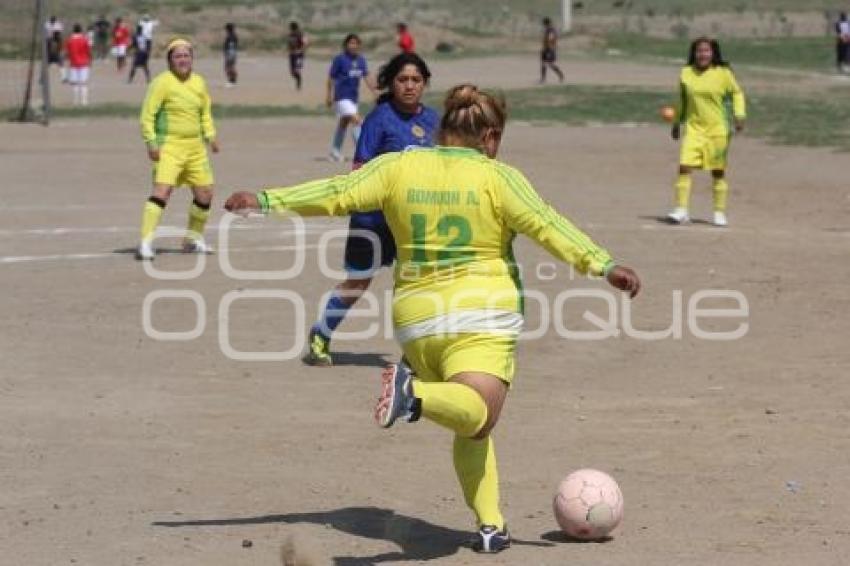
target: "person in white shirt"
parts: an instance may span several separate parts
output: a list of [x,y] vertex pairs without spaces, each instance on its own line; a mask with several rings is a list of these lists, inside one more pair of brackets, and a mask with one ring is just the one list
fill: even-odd
[[850,53],[850,22],[845,12],[841,12],[838,20],[835,25],[836,37],[836,61],[839,74],[847,72],[848,56]]
[[159,25],[159,21],[151,18],[148,14],[144,14],[141,19],[139,23],[142,29],[142,34],[148,41],[152,43],[154,29]]
[[64,39],[63,37],[64,25],[55,15],[51,15],[44,26],[45,40],[45,47],[47,55],[47,61],[48,67],[51,65],[57,65],[60,70],[60,78],[63,83],[67,82],[67,70],[64,65],[63,52]]
[[57,32],[61,34],[64,30],[64,26],[62,22],[58,20],[55,15],[51,15],[48,20],[45,24],[45,33],[48,37]]

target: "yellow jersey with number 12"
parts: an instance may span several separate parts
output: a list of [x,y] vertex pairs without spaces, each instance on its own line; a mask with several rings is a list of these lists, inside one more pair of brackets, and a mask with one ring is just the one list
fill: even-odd
[[311,182],[288,188],[269,189],[258,193],[263,211],[291,211],[304,215],[347,215],[356,211],[382,210],[394,237],[399,257],[395,269],[394,322],[401,342],[448,331],[517,334],[522,323],[521,285],[511,246],[516,233],[528,235],[556,257],[575,266],[580,272],[602,275],[613,265],[610,255],[543,200],[519,171],[470,148],[439,147],[384,154],[349,174]]

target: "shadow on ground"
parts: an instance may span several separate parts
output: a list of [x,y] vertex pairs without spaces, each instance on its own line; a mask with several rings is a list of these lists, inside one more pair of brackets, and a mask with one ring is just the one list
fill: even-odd
[[392,363],[392,359],[388,359],[389,354],[368,353],[342,352],[332,351],[333,364],[335,367],[342,366],[353,366],[383,368]]
[[[348,534],[360,537],[391,542],[399,546],[401,550],[368,556],[335,556],[332,561],[338,566],[351,566],[404,560],[413,561],[433,560],[454,555],[463,547],[468,545],[470,533],[441,526],[419,519],[397,514],[391,510],[373,507],[349,507],[340,509],[321,512],[268,515],[250,517],[153,522],[154,526],[174,528],[179,527],[210,527],[278,523],[291,524],[306,523],[327,526]],[[511,544],[518,546],[555,546],[552,542],[525,541],[514,539]]]
[[[661,224],[673,226],[685,226],[688,224],[680,224],[673,221],[665,215],[660,216],[658,215],[642,215],[637,217],[641,220],[651,220]],[[689,224],[692,224],[714,226],[709,220],[691,217]]]
[[610,542],[614,540],[612,536],[606,536],[599,539],[591,540],[580,539],[571,536],[559,530],[554,530],[541,535],[541,539],[554,543],[569,544],[602,544]]

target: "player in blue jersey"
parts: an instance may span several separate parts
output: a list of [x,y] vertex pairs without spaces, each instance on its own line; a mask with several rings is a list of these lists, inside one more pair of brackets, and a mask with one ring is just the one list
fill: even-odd
[[[431,75],[426,63],[415,53],[401,53],[389,61],[380,71],[377,83],[381,94],[375,107],[368,115],[363,123],[354,159],[354,169],[383,153],[401,151],[409,147],[431,146],[440,119],[438,113],[420,102]],[[310,365],[331,366],[332,362],[329,347],[331,336],[350,308],[368,288],[376,269],[393,264],[396,256],[395,242],[381,211],[357,213],[351,217],[345,252],[345,267],[349,277],[338,285],[327,301],[320,319],[312,327],[309,337],[308,352],[304,359]]]
[[347,128],[351,125],[352,129],[352,137],[356,146],[360,133],[362,120],[358,107],[360,81],[363,80],[372,92],[376,92],[368,73],[367,60],[360,54],[361,40],[356,34],[348,34],[343,43],[343,51],[334,58],[331,65],[327,82],[326,103],[328,107],[334,107],[338,122],[334,135],[330,152],[330,158],[334,161],[343,161],[342,148]]

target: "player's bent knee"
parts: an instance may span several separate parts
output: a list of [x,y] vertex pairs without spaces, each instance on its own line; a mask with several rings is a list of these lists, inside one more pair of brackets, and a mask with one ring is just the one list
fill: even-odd
[[497,424],[508,390],[507,384],[497,376],[479,372],[464,372],[454,376],[449,380],[464,384],[476,391],[487,406],[487,417],[485,422],[482,426],[471,438],[475,440],[481,440],[487,437]]
[[495,426],[496,422],[495,421],[491,423],[488,415],[488,421],[474,436],[470,437],[473,440],[483,440],[488,437]]
[[172,193],[172,186],[158,184],[154,186],[151,195],[152,198],[156,198],[162,201],[167,203]]
[[207,187],[196,187],[193,191],[193,200],[195,204],[203,208],[205,207],[209,207],[212,201],[213,197],[213,193],[211,188]]
[[482,440],[488,437],[498,422],[503,401],[495,402],[491,402],[485,399],[488,411],[487,414],[487,418],[483,426],[475,435],[471,437],[474,440]]

